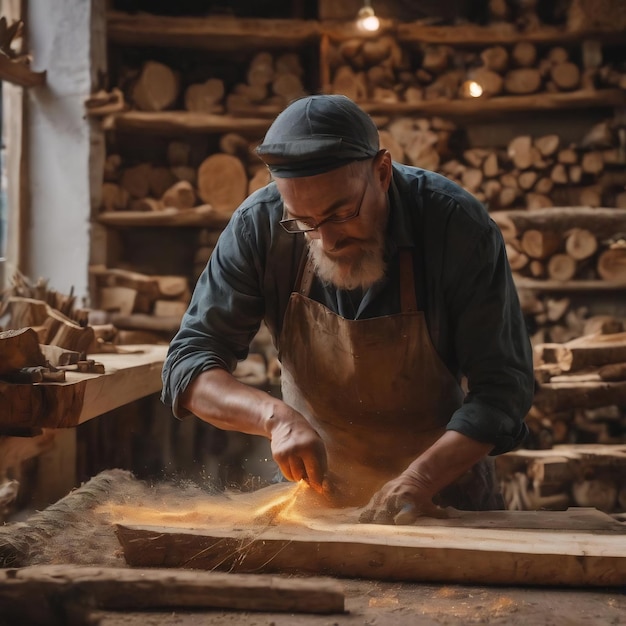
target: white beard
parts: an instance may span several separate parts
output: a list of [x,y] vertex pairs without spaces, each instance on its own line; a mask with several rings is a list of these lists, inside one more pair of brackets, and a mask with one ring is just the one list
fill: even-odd
[[333,284],[337,289],[350,290],[358,288],[366,289],[383,278],[386,270],[384,237],[380,237],[377,241],[363,245],[360,249],[360,256],[355,260],[339,260],[329,257],[322,248],[320,240],[316,239],[308,240],[308,254],[313,263],[316,274],[325,284]]

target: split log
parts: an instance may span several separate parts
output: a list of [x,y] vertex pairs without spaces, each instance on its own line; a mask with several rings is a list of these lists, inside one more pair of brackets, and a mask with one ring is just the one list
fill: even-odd
[[180,86],[180,76],[169,67],[161,63],[153,61],[147,61],[143,66],[137,80],[131,90],[131,98],[139,110],[150,111],[162,111],[172,106],[178,98]]
[[596,251],[598,247],[597,238],[589,230],[581,228],[574,228],[566,233],[565,238],[565,249],[568,255],[578,261],[586,259],[592,256]]
[[518,95],[522,95],[535,93],[540,89],[542,80],[540,73],[536,68],[521,68],[508,71],[504,78],[504,90],[508,93]]
[[65,349],[55,346],[44,344],[40,344],[40,348],[45,359],[48,364],[54,367],[58,367],[76,364],[80,357],[80,353],[75,351]]
[[556,63],[551,67],[550,75],[552,82],[561,90],[573,90],[579,87],[581,78],[581,72],[577,65],[570,62]]
[[14,370],[18,370],[25,367],[38,366],[45,366],[46,362],[41,350],[38,337],[33,328],[23,328],[15,330],[7,330],[0,333],[0,376]]
[[190,85],[185,92],[185,109],[190,112],[207,113],[221,113],[224,107],[220,103],[224,96],[225,92],[224,84],[222,80],[218,78],[211,78],[203,83]]
[[119,154],[111,154],[106,156],[103,171],[103,175],[104,181],[109,182],[115,182],[118,180],[122,159]]
[[[561,345],[553,344],[550,349],[543,349],[543,361],[556,363],[563,372],[575,372],[590,367],[597,367],[626,361],[626,340],[619,341],[619,339],[611,340],[612,335],[606,335],[607,339],[602,341],[596,340],[596,343],[578,344],[574,341]],[[614,337],[620,337],[617,333]]]
[[567,254],[561,253],[553,255],[548,262],[547,268],[548,276],[553,279],[564,282],[571,280],[575,276],[577,269],[577,261]]
[[553,255],[560,247],[562,242],[561,235],[555,231],[544,230],[528,229],[523,234],[521,238],[521,247],[522,251],[532,258],[537,259],[545,259]]
[[181,210],[192,209],[196,203],[196,194],[194,189],[190,183],[186,181],[179,181],[170,187],[162,196],[161,201],[164,207],[168,208],[172,207]]
[[605,250],[598,256],[597,265],[597,272],[602,279],[609,281],[614,281],[626,284],[626,247],[617,247]]
[[532,166],[538,158],[539,152],[533,145],[532,137],[525,135],[523,136],[519,136],[510,141],[507,147],[507,154],[517,168],[521,170],[526,170]]
[[232,213],[245,198],[247,194],[248,182],[245,170],[240,160],[231,155],[223,154],[213,154],[203,161],[198,170],[198,192],[201,199],[215,208],[218,212]]
[[135,303],[137,299],[137,290],[129,287],[116,286],[110,287],[103,287],[98,290],[98,305],[101,310],[109,312],[116,312],[125,315],[129,315],[134,311]]
[[161,198],[166,191],[176,182],[176,179],[170,168],[161,166],[152,167],[148,175],[149,193],[155,198]]
[[156,317],[177,318],[182,319],[189,305],[186,302],[174,300],[157,300],[154,304],[153,315]]
[[152,167],[151,163],[142,163],[126,169],[121,173],[120,182],[120,186],[128,191],[131,196],[137,198],[142,198],[150,194],[150,175]]
[[110,211],[123,210],[127,208],[129,202],[130,196],[129,192],[121,187],[117,184],[109,182],[105,182],[102,186],[101,195],[101,206],[104,211]]
[[503,46],[492,46],[481,50],[480,57],[485,68],[492,71],[497,72],[502,74],[507,68],[509,60],[509,55],[507,49]]
[[626,361],[621,363],[614,363],[606,365],[600,368],[598,373],[601,380],[608,381],[626,381]]
[[537,50],[535,45],[530,42],[519,42],[514,45],[510,56],[516,65],[522,68],[531,68],[536,64],[537,56]]
[[173,275],[163,275],[159,276],[154,276],[154,278],[157,282],[159,293],[162,296],[166,298],[176,298],[187,297],[189,292],[189,286],[187,278],[183,276]]
[[545,135],[546,136],[539,137],[534,140],[534,144],[537,148],[543,157],[550,157],[554,155],[558,151],[560,143],[560,136],[555,134]]

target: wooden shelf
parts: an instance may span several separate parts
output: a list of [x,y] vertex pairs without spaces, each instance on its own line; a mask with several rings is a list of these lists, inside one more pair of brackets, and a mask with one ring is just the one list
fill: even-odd
[[108,40],[113,43],[129,46],[151,46],[202,49],[216,51],[237,51],[243,48],[252,49],[270,49],[293,48],[318,41],[320,33],[318,21],[283,19],[244,19],[225,16],[199,17],[177,17],[146,14],[135,15],[119,12],[110,12],[107,16]]
[[412,103],[359,102],[360,106],[369,113],[396,115],[408,115],[413,114],[467,117],[465,116],[482,117],[526,111],[559,111],[563,109],[570,109],[590,107],[611,107],[626,106],[626,91],[615,89],[584,90],[556,93],[543,93],[521,96],[502,96],[490,98],[458,99],[458,100],[441,99]]
[[227,115],[203,114],[184,111],[168,111],[156,112],[128,111],[110,115],[103,119],[103,130],[110,130],[136,132],[173,134],[203,132],[210,133],[224,133],[228,132],[249,133],[262,135],[269,127],[273,118],[260,118],[238,117]]
[[536,291],[551,292],[595,292],[618,291],[626,293],[626,282],[618,281],[592,280],[578,280],[560,281],[551,279],[545,280],[514,276],[515,287],[519,290],[524,289]]
[[123,228],[128,227],[200,227],[220,229],[226,226],[228,219],[205,211],[196,211],[192,209],[184,211],[173,209],[165,209],[164,211],[152,212],[130,211],[111,211],[100,213],[97,218],[98,222],[104,225]]
[[137,353],[116,354],[98,353],[89,356],[105,365],[105,374],[90,374],[66,371],[66,382],[58,383],[14,384],[0,382],[0,428],[69,428],[145,396],[159,392],[162,387],[161,373],[168,345],[141,345],[137,346],[123,346],[128,351],[137,349]]
[[528,31],[519,31],[512,22],[487,26],[481,26],[469,24],[453,27],[430,26],[417,22],[398,24],[396,34],[400,42],[478,46],[504,45],[522,42],[529,42],[537,44],[558,45],[573,43],[596,39],[604,43],[624,43],[626,34],[622,31],[606,30],[573,31],[563,27],[554,27],[546,26]]

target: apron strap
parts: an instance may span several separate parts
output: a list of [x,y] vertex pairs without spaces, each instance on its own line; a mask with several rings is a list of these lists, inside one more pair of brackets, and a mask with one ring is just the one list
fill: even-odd
[[297,292],[304,296],[308,297],[311,287],[314,275],[313,263],[308,253],[306,245],[303,251],[298,270],[296,281],[294,287],[294,292]]
[[416,287],[414,279],[413,254],[411,248],[403,248],[399,250],[400,260],[400,301],[402,313],[412,313],[418,311],[416,296]]

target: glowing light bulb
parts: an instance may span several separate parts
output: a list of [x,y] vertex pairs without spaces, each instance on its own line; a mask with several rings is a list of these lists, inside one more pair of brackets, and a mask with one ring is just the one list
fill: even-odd
[[473,80],[469,80],[464,83],[463,88],[465,92],[469,97],[473,97],[475,98],[479,97],[483,95],[483,89],[481,85],[477,82]]
[[371,6],[364,6],[359,11],[357,17],[357,25],[359,29],[370,32],[378,31],[380,27],[380,22],[373,9]]

